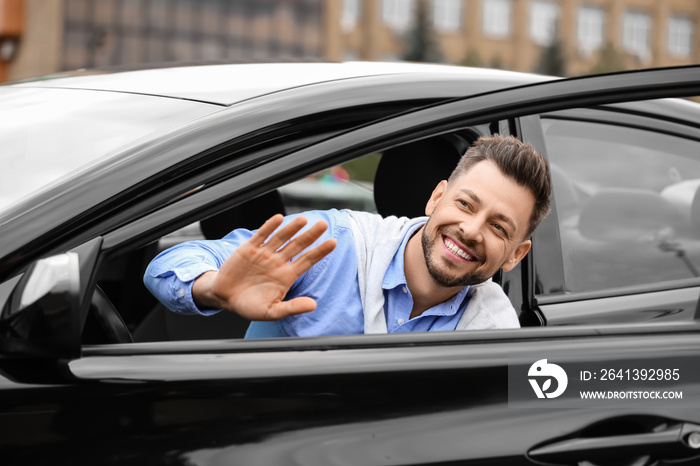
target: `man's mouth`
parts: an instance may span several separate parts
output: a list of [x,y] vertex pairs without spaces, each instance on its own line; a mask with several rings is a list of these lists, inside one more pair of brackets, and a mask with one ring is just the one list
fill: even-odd
[[448,250],[458,257],[463,259],[467,261],[474,261],[477,259],[470,254],[447,236],[443,236],[443,243]]

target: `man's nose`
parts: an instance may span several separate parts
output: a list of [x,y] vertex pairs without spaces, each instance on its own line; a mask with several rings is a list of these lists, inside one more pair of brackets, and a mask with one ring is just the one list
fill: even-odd
[[464,240],[479,243],[483,242],[483,230],[486,225],[485,219],[478,215],[471,215],[473,216],[466,217],[459,223],[459,227],[464,239]]

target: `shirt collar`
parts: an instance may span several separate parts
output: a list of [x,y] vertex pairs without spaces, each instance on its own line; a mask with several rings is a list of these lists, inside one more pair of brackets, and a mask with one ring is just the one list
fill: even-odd
[[[427,222],[423,222],[416,225],[407,232],[401,243],[388,268],[383,280],[382,287],[384,290],[388,291],[400,286],[407,286],[404,269],[404,257],[405,249],[409,239],[411,238],[418,228],[422,227]],[[460,310],[471,286],[466,286],[451,298],[444,302],[426,311],[423,315],[453,315]]]
[[404,270],[404,257],[405,249],[409,239],[411,238],[418,228],[422,227],[427,222],[422,222],[417,224],[412,228],[408,230],[402,241],[389,266],[383,280],[382,287],[385,290],[390,290],[397,287],[397,286],[406,285],[406,280]]

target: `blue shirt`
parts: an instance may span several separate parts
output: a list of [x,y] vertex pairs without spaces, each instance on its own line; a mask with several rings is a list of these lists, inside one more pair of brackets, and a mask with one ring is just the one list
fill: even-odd
[[[267,338],[271,337],[364,334],[364,319],[357,276],[357,261],[354,238],[347,213],[335,210],[307,212],[286,217],[283,225],[300,215],[307,217],[307,228],[323,219],[330,227],[311,247],[335,237],[337,244],[335,250],[301,276],[290,289],[286,297],[309,296],[317,301],[316,311],[289,317],[276,322],[252,322],[245,338]],[[184,314],[212,314],[220,311],[198,309],[192,299],[192,283],[196,277],[207,271],[217,270],[236,247],[246,241],[254,232],[239,228],[220,240],[192,241],[178,245],[159,254],[148,267],[144,277],[147,288],[169,309]],[[429,309],[419,316],[410,319],[413,302],[404,273],[404,253],[407,242],[420,225],[406,235],[390,264],[382,284],[386,301],[384,308],[389,333],[407,332],[444,331],[454,330],[468,302],[467,287],[448,300]]]

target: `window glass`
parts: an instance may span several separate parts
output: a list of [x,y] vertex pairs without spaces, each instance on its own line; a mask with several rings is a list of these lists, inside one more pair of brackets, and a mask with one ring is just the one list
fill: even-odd
[[587,57],[592,55],[596,50],[602,46],[604,33],[604,13],[601,7],[590,5],[583,5],[579,7],[577,23],[578,29],[577,34],[579,54]]
[[559,9],[557,4],[549,1],[534,1],[531,3],[530,18],[530,36],[538,45],[546,46],[551,44],[555,38],[557,31],[557,21]]
[[668,49],[669,53],[675,56],[683,58],[691,57],[693,36],[693,20],[689,17],[681,15],[673,15],[669,18],[668,29]]
[[439,30],[447,32],[454,32],[459,30],[461,26],[461,7],[462,0],[433,0],[433,19],[435,27]]
[[483,3],[483,22],[484,34],[493,37],[506,37],[510,34],[511,26],[511,14],[512,4],[511,0],[491,0]]
[[383,22],[398,31],[405,31],[410,27],[412,20],[414,1],[412,0],[382,0],[382,16]]
[[689,139],[635,128],[555,119],[543,119],[547,149],[552,169],[553,186],[560,229],[567,291],[590,291],[696,277],[700,268],[700,143]]
[[342,11],[341,24],[344,31],[349,31],[355,28],[360,14],[360,0],[343,0],[343,7]]
[[623,47],[629,52],[635,55],[641,60],[645,61],[650,58],[650,46],[651,24],[651,18],[646,12],[634,10],[630,10],[624,13],[623,26]]

